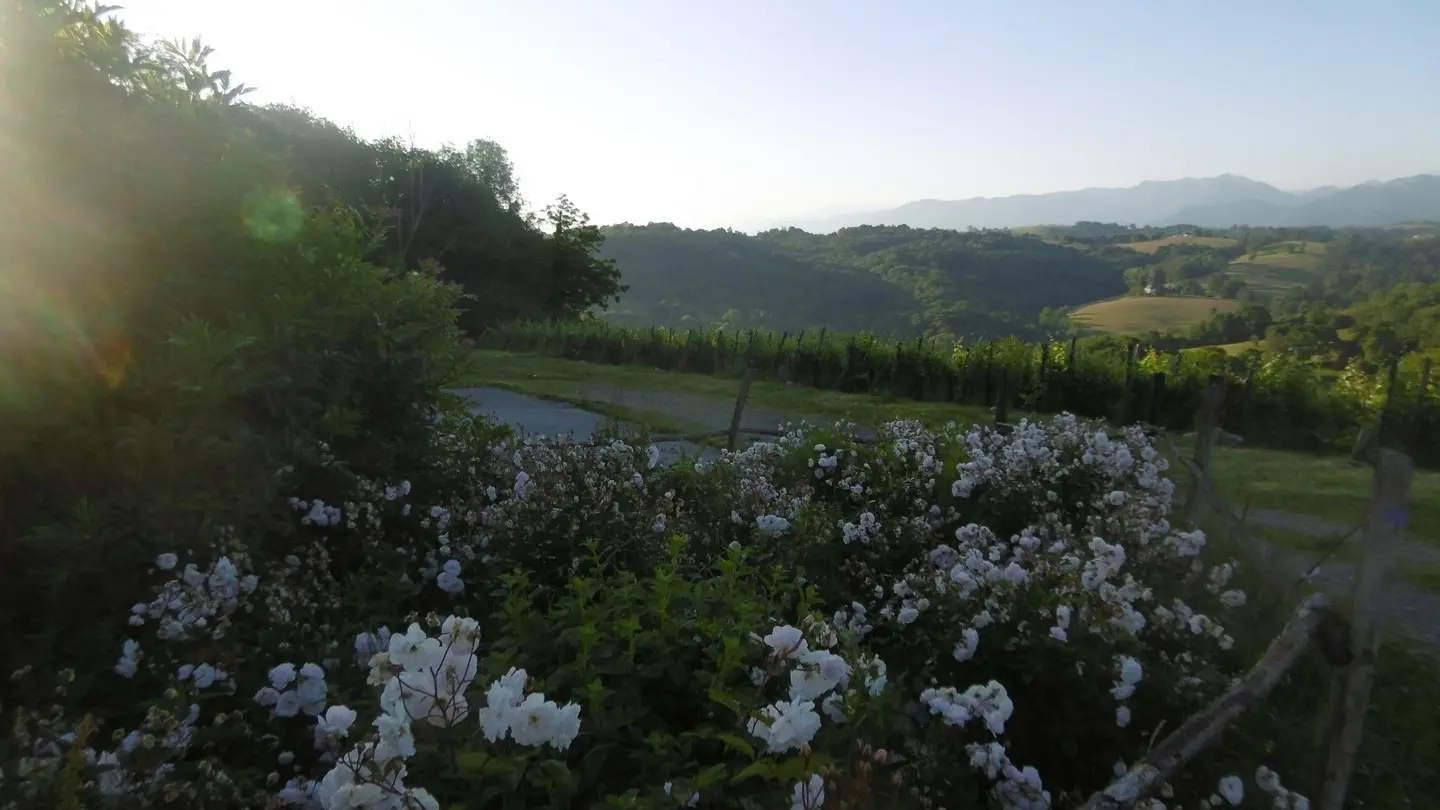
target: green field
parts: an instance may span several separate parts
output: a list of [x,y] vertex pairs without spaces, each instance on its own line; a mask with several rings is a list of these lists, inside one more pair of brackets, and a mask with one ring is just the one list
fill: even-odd
[[1253,341],[1243,341],[1234,343],[1218,345],[1216,348],[1223,350],[1228,355],[1234,357],[1243,356],[1246,352],[1256,349],[1264,351],[1263,345],[1257,343]]
[[[1260,252],[1239,257],[1232,262],[1227,275],[1244,280],[1249,287],[1259,292],[1282,292],[1288,288],[1309,283],[1314,279],[1327,245],[1319,242],[1282,242],[1267,247]],[[1297,246],[1301,252],[1290,252],[1291,246]]]
[[1228,312],[1240,309],[1239,301],[1193,296],[1127,296],[1093,303],[1078,309],[1071,317],[1079,323],[1096,330],[1118,334],[1145,334],[1151,331],[1172,332],[1186,329],[1209,318],[1213,311]]
[[1192,245],[1216,248],[1230,247],[1237,244],[1237,240],[1226,237],[1202,237],[1177,235],[1144,242],[1131,243],[1120,245],[1147,254],[1154,254],[1162,247],[1173,245]]
[[[739,386],[738,378],[589,363],[530,354],[486,350],[475,352],[472,368],[458,384],[469,386],[495,386],[545,398],[566,401],[615,418],[644,424],[661,432],[697,432],[701,429],[717,429],[726,425],[695,425],[692,420],[678,420],[672,415],[638,412],[602,400],[596,393],[601,390],[668,391],[727,405],[735,400]],[[987,408],[946,403],[905,400],[816,389],[763,379],[752,384],[748,400],[749,406],[800,415],[851,420],[861,424],[877,424],[896,419],[914,419],[933,425],[954,421],[970,425],[988,416]]]

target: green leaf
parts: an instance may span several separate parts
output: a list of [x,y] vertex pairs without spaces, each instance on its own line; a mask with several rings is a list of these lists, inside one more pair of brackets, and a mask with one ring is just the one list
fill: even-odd
[[731,783],[736,784],[752,777],[772,778],[775,768],[774,764],[767,760],[761,760],[750,765],[731,778]]
[[735,735],[726,733],[714,735],[729,748],[737,751],[749,757],[755,757],[755,752],[753,746],[743,739]]
[[467,751],[460,752],[457,758],[457,764],[461,774],[468,776],[477,776],[490,760],[489,754],[483,751]]
[[724,764],[713,766],[700,773],[696,779],[697,787],[704,787],[718,782],[723,780],[727,769]]
[[708,692],[709,699],[726,707],[737,714],[741,713],[741,706],[738,700],[722,691],[717,689],[710,689]]

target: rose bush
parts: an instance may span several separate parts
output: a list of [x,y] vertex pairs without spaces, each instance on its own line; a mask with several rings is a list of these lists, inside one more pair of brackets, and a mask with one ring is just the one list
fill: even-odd
[[[91,671],[18,670],[0,796],[19,807],[801,807],[1039,808],[1077,805],[1143,755],[1151,741],[1226,688],[1247,663],[1227,629],[1246,609],[1231,560],[1211,559],[1203,533],[1172,527],[1166,463],[1137,428],[1112,433],[1067,415],[1001,435],[988,429],[889,423],[876,443],[860,444],[837,428],[802,428],[714,461],[661,466],[655,448],[616,433],[591,442],[526,438],[453,412],[428,431],[429,466],[412,481],[370,481],[323,452],[315,470],[280,472],[295,520],[289,531],[229,526],[189,548],[162,552],[150,567],[151,593],[137,595],[128,629]],[[1245,801],[1245,785],[1218,761],[1201,761],[1148,806],[1229,806]],[[1307,806],[1257,760],[1251,803]]]

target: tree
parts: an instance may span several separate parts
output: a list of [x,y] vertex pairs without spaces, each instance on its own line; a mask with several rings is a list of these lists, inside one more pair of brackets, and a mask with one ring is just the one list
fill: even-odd
[[505,149],[493,141],[485,139],[472,140],[457,155],[461,164],[476,181],[490,188],[500,202],[517,213],[522,203],[512,164]]
[[572,318],[596,307],[602,307],[616,299],[627,288],[620,283],[620,273],[614,261],[600,256],[599,251],[605,239],[599,228],[591,224],[588,216],[580,210],[563,194],[556,202],[545,209],[545,220],[550,227],[549,246],[549,293],[545,305],[545,316],[557,318]]

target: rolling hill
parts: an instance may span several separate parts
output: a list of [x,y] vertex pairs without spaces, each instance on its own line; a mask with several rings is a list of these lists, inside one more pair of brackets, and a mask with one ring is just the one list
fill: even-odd
[[908,225],[921,228],[1005,228],[1093,221],[1157,225],[1184,224],[1217,229],[1234,225],[1275,226],[1384,226],[1419,220],[1440,220],[1440,175],[1423,175],[1347,188],[1326,187],[1293,194],[1264,183],[1229,174],[1216,177],[1144,182],[1129,188],[1093,188],[1055,193],[955,200],[918,200],[890,209],[823,217],[783,223],[821,232],[860,225]]
[[727,230],[689,230],[666,224],[606,226],[602,256],[614,260],[628,289],[604,316],[625,325],[748,328],[795,331],[823,326],[840,331],[868,330],[897,335],[946,334],[969,338],[1039,334],[1039,314],[1046,308],[1070,307],[1125,292],[1120,267],[1094,253],[1008,232],[964,232],[896,227],[860,227],[822,235],[793,229],[771,231],[752,236]]
[[1180,333],[1207,319],[1215,312],[1236,312],[1241,306],[1238,301],[1205,297],[1178,296],[1129,296],[1094,302],[1076,310],[1071,317],[1077,322],[1097,331],[1125,335],[1143,335],[1151,332]]

